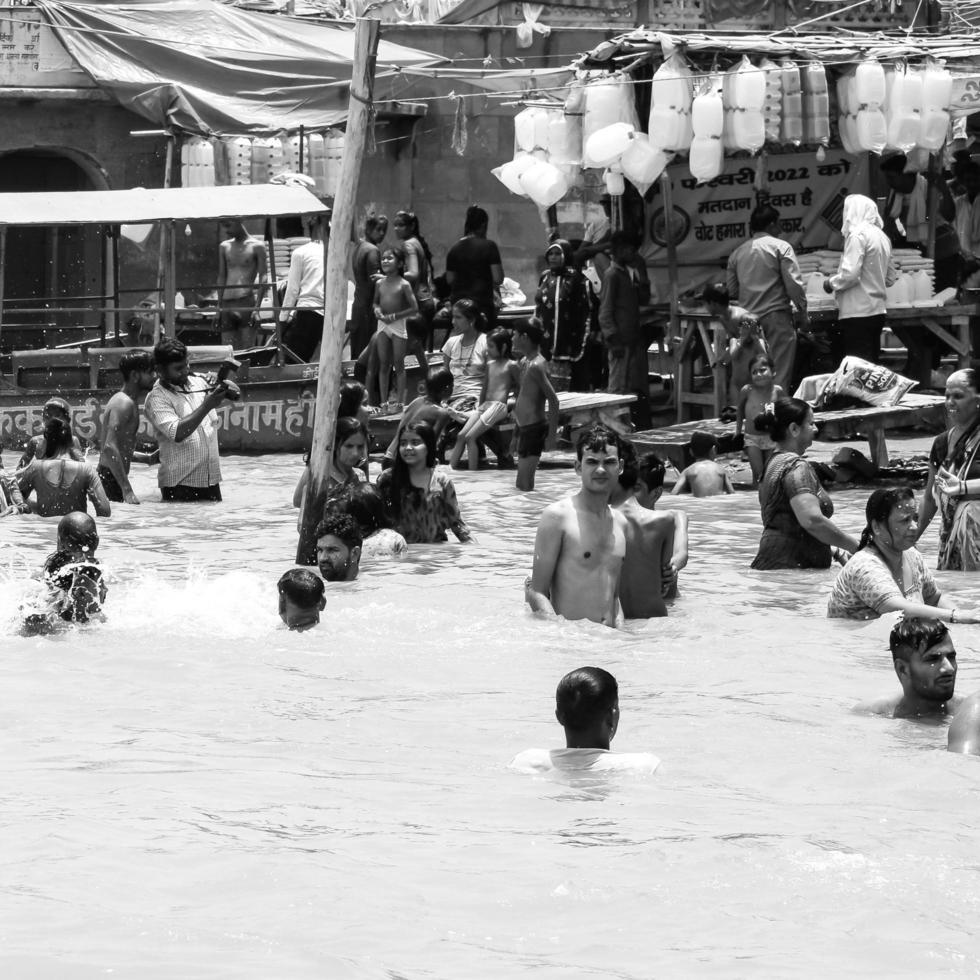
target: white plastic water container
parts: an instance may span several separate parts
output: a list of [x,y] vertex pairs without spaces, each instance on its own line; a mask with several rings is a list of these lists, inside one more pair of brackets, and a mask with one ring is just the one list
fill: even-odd
[[721,174],[724,167],[724,148],[720,137],[701,137],[695,136],[690,147],[689,167],[691,174],[701,183],[711,181]]
[[673,156],[652,143],[646,134],[637,132],[621,158],[620,165],[625,176],[643,195],[661,175]]
[[345,135],[343,131],[336,129],[329,129],[324,138],[325,166],[325,192],[327,196],[335,197],[339,183],[345,143]]
[[539,161],[529,154],[518,154],[515,158],[492,170],[491,173],[505,185],[510,192],[523,197],[528,196],[520,182],[521,175]]
[[785,58],[780,61],[782,104],[780,130],[780,138],[782,142],[797,146],[803,142],[804,134],[802,83],[798,66],[791,59]]
[[914,298],[913,293],[914,286],[909,277],[906,273],[899,273],[897,280],[891,285],[886,287],[886,302],[888,306],[907,305],[912,302]]
[[615,197],[622,196],[625,192],[625,183],[623,171],[614,169],[609,169],[604,172],[604,185],[607,193]]
[[690,145],[687,135],[690,125],[690,115],[681,113],[669,106],[653,106],[650,113],[649,130],[649,137],[652,144],[665,152],[671,152],[683,149]]
[[326,160],[326,154],[324,136],[319,133],[310,133],[309,138],[309,161],[307,172],[314,182],[317,192],[322,195],[327,195]]
[[665,152],[689,149],[693,136],[691,116],[693,96],[691,71],[682,58],[676,53],[664,61],[654,74],[651,89],[651,105],[648,123],[648,130],[651,142]]
[[765,142],[765,117],[763,112],[759,110],[735,110],[732,115],[732,134],[736,148],[746,150],[750,152],[756,152],[761,149]]
[[551,162],[557,165],[579,163],[582,159],[583,150],[582,141],[582,121],[580,116],[568,115],[562,112],[554,114],[548,125],[547,146]]
[[830,138],[829,99],[825,68],[818,62],[810,62],[802,69],[801,76],[803,85],[804,129],[804,142],[827,144]]
[[537,160],[520,175],[518,181],[525,194],[541,208],[545,209],[557,203],[568,192],[568,182],[566,176],[559,168],[548,162]]
[[854,75],[854,91],[859,106],[879,107],[885,102],[886,92],[885,72],[880,62],[872,58],[863,59],[857,66]]
[[925,110],[921,113],[918,143],[920,147],[933,152],[939,150],[945,142],[948,134],[950,122],[950,115],[946,110],[930,108]]
[[694,139],[701,138],[721,139],[724,129],[724,108],[721,94],[713,83],[709,89],[695,96],[692,103],[691,120]]
[[747,56],[743,56],[742,60],[736,68],[732,94],[733,108],[760,112],[764,111],[766,96],[766,74],[751,63]]
[[760,68],[764,73],[766,83],[764,108],[766,141],[775,143],[779,142],[781,130],[782,100],[782,70],[776,63],[766,57],[760,63]]
[[532,107],[524,109],[514,117],[515,151],[531,152],[535,147],[535,128],[534,117],[537,110]]
[[884,149],[887,143],[887,123],[883,112],[877,107],[860,108],[855,119],[855,136],[859,149],[880,154]]
[[584,166],[601,168],[605,166],[589,159],[587,147],[589,138],[593,133],[619,122],[627,123],[637,128],[637,119],[634,106],[632,85],[624,78],[617,75],[587,84],[585,92],[585,112],[583,123]]
[[952,101],[953,89],[953,79],[951,73],[937,63],[929,63],[922,73],[922,95],[921,108],[923,112],[929,109],[948,110]]
[[917,72],[895,69],[887,72],[887,145],[907,154],[917,143],[920,133],[921,78]]
[[294,144],[292,139],[286,135],[280,139],[282,157],[283,157],[283,169],[294,173],[298,171],[298,161],[297,157],[298,143]]
[[912,302],[922,302],[930,300],[933,295],[933,287],[931,278],[926,270],[920,269],[911,275],[912,285]]
[[181,149],[181,171],[182,185],[190,187],[202,187],[215,186],[214,149],[210,141],[200,137],[193,137],[184,143]]
[[594,132],[590,135],[585,144],[584,155],[590,162],[590,166],[606,168],[619,159],[629,146],[632,137],[635,130],[632,125],[622,122],[618,122]]
[[251,184],[251,171],[252,141],[246,137],[237,137],[226,142],[225,147],[229,184],[236,186]]
[[277,140],[262,138],[255,138],[252,145],[251,168],[251,184],[267,184],[273,174],[274,149],[280,148]]
[[301,151],[301,142],[298,134],[289,137],[290,148],[289,157],[294,162],[293,172],[301,172],[310,175],[311,172],[310,167],[311,165],[309,147],[310,147],[309,135],[304,135],[302,142],[302,154]]
[[841,142],[844,149],[848,154],[853,155],[860,154],[861,150],[856,129],[856,116],[847,114],[839,116],[838,125]]

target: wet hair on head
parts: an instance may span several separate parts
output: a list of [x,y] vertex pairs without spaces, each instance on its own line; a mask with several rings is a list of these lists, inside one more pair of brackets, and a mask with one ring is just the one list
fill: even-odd
[[278,581],[277,588],[279,593],[295,605],[303,609],[318,609],[324,596],[325,588],[323,580],[309,569],[296,567],[289,570],[282,575]]
[[749,366],[750,374],[757,363],[761,361],[767,364],[770,370],[775,370],[774,362],[771,356],[767,353],[760,353],[751,359]]
[[365,220],[365,235],[383,229],[386,231],[389,223],[387,216],[383,214],[377,215],[369,215]]
[[454,379],[451,370],[445,367],[439,367],[430,369],[426,378],[425,385],[426,391],[429,397],[438,399],[453,388],[454,384]]
[[762,204],[753,211],[750,217],[750,231],[754,233],[767,230],[770,226],[779,221],[780,217],[780,213],[772,205],[766,204]]
[[937,619],[921,619],[910,617],[903,617],[892,628],[889,639],[889,645],[894,660],[910,661],[913,654],[921,650],[930,648],[943,641],[949,632],[945,623]]
[[70,424],[60,417],[53,417],[48,420],[44,427],[44,433],[45,447],[44,458],[53,458],[71,449],[73,445],[73,437]]
[[458,313],[474,324],[477,330],[481,332],[485,332],[486,326],[486,320],[478,305],[472,300],[464,298],[457,301],[453,304],[452,309],[453,313]]
[[337,538],[349,549],[362,546],[363,538],[359,526],[350,514],[340,513],[329,513],[318,524],[315,531],[316,540],[326,536],[332,536]]
[[334,454],[338,451],[344,442],[353,436],[359,435],[363,436],[366,443],[368,438],[367,431],[365,427],[361,421],[354,417],[347,416],[343,416],[337,419],[335,431],[334,444]]
[[397,519],[401,516],[403,498],[412,488],[409,466],[402,457],[400,449],[400,441],[407,433],[413,433],[418,436],[426,447],[426,467],[433,468],[437,461],[437,441],[434,429],[429,423],[422,421],[408,423],[398,434],[399,444],[392,467],[389,471],[383,473],[379,481],[379,485],[389,512]]
[[487,228],[489,223],[489,216],[486,210],[477,205],[472,205],[467,208],[464,224],[464,235],[470,234]]
[[663,461],[655,453],[649,453],[641,458],[638,468],[638,477],[646,486],[649,492],[663,487],[666,471],[666,467]]
[[692,433],[689,445],[691,453],[695,460],[699,460],[707,458],[712,449],[717,449],[718,445],[718,440],[712,433],[701,430]]
[[914,493],[912,489],[907,487],[896,487],[894,488],[878,488],[869,495],[866,505],[866,524],[859,541],[858,550],[862,550],[873,542],[873,522],[882,523],[886,522],[897,505],[903,502],[914,500]]
[[154,357],[150,352],[138,350],[128,352],[119,359],[119,370],[125,382],[136,372],[148,372],[154,369]]
[[164,337],[155,346],[153,352],[154,362],[158,365],[164,365],[178,362],[187,359],[187,347],[183,342],[175,338]]
[[380,530],[391,528],[392,524],[383,496],[375,486],[364,482],[359,482],[345,487],[329,499],[325,508],[325,514],[347,514],[355,520],[365,538]]
[[622,463],[622,469],[618,477],[619,486],[627,491],[634,488],[638,480],[638,463],[636,451],[629,441],[624,440],[621,447],[620,456]]
[[782,442],[788,434],[789,426],[793,424],[802,426],[807,417],[812,411],[811,406],[805,401],[795,398],[781,397],[776,400],[773,406],[773,411],[761,413],[754,418],[754,425],[757,430],[768,433],[775,442]]
[[340,398],[337,413],[338,417],[356,417],[363,404],[366,390],[363,384],[355,381],[342,384],[340,388]]
[[711,283],[705,287],[702,293],[701,300],[706,303],[713,303],[724,306],[730,305],[730,294],[725,284],[721,283]]
[[488,344],[493,343],[504,358],[509,359],[512,353],[512,335],[510,331],[504,328],[497,328],[488,335],[487,340]]
[[556,715],[560,724],[572,731],[579,732],[587,731],[596,724],[618,703],[618,684],[614,676],[604,669],[596,667],[583,667],[570,672],[561,679],[556,690]]
[[87,552],[91,557],[97,549],[99,544],[99,537],[95,520],[89,514],[79,511],[73,511],[63,516],[57,525],[57,535],[60,543],[74,545]]
[[620,459],[623,455],[623,441],[614,430],[600,423],[595,423],[584,431],[577,440],[576,447],[577,460],[581,461],[586,451],[596,452],[605,450],[607,446],[614,446]]
[[513,326],[513,332],[521,334],[527,337],[536,347],[540,347],[544,340],[545,333],[542,321],[536,316],[515,320]]

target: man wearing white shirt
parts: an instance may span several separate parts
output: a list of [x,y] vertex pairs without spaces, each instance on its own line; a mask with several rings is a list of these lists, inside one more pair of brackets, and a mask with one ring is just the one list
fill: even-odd
[[310,361],[322,337],[324,317],[324,253],[323,236],[326,232],[326,218],[316,217],[311,222],[311,241],[297,248],[291,256],[287,285],[281,308],[280,321],[286,325],[282,332],[282,343],[303,361]]

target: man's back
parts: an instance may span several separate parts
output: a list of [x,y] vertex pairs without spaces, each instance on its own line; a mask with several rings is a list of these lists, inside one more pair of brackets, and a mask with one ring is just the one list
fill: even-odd
[[667,610],[662,591],[663,568],[669,563],[673,548],[674,516],[664,512],[659,513],[642,507],[633,499],[629,499],[619,509],[626,520],[626,552],[621,574],[619,592],[624,618],[650,618],[667,616]]
[[128,474],[139,423],[139,414],[136,402],[123,391],[117,391],[107,402],[102,418],[102,438],[103,448],[100,458],[100,465],[107,465],[105,447],[110,441],[122,457],[124,472]]
[[521,359],[520,366],[520,386],[514,410],[515,418],[518,424],[524,426],[545,420],[545,392],[541,378],[546,369],[546,362],[541,354]]
[[[730,293],[738,298],[739,304],[757,318],[778,311],[790,309],[790,300],[806,298],[793,249],[787,242],[768,234],[757,234],[734,250],[728,261],[728,286]],[[787,278],[791,285],[793,296],[787,284]]]
[[686,481],[686,488],[694,497],[703,497],[731,492],[730,487],[730,482],[724,467],[713,460],[704,459],[696,461],[683,471],[682,479]]

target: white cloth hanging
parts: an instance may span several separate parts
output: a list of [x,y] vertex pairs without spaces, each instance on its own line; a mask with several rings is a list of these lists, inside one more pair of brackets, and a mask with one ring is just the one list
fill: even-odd
[[517,48],[524,48],[532,47],[534,33],[538,33],[544,37],[548,36],[551,32],[550,26],[539,23],[538,19],[543,11],[545,5],[538,3],[530,3],[524,2],[521,7],[525,20],[517,28]]

